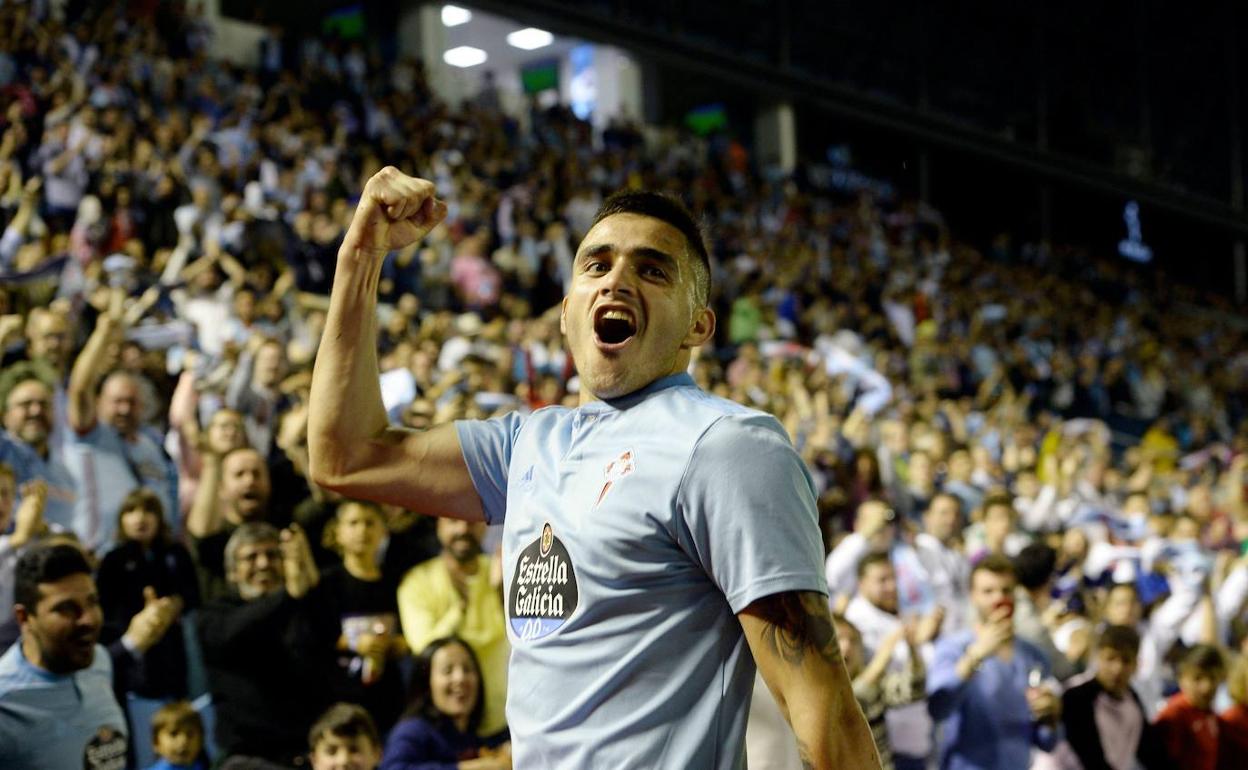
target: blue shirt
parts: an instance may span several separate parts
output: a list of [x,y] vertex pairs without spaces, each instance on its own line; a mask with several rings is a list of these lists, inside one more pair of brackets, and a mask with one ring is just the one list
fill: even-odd
[[1050,677],[1050,665],[1041,650],[1015,637],[1013,656],[1008,662],[996,656],[988,658],[968,680],[959,679],[955,666],[974,639],[974,630],[966,630],[937,640],[934,658],[928,669],[928,708],[932,718],[941,724],[940,770],[1019,770],[1029,767],[1032,744],[1047,751],[1054,748],[1058,737],[1057,728],[1035,724],[1027,704],[1026,693],[1031,670],[1038,668],[1046,680]]
[[664,378],[629,396],[570,409],[555,407],[486,421],[456,423],[463,453],[489,523],[504,523],[504,590],[511,655],[507,711],[516,767],[567,768],[743,768],[745,726],[755,669],[736,614],[756,599],[786,591],[826,592],[813,485],[805,467],[776,419],[700,391],[686,374]]
[[27,445],[0,428],[0,463],[8,465],[14,470],[18,486],[19,494],[16,502],[20,502],[20,487],[31,479],[41,479],[47,482],[48,492],[44,513],[45,520],[66,529],[71,529],[73,508],[76,498],[75,483],[67,468],[56,459],[55,452],[47,462]]
[[120,504],[129,493],[140,486],[145,486],[157,494],[161,500],[170,530],[176,532],[178,521],[177,474],[175,468],[158,442],[141,429],[133,442],[127,441],[110,425],[100,423],[85,434],[73,437],[66,447],[65,463],[76,484],[78,496],[73,515],[72,528],[84,545],[100,556],[115,546]]
[[0,766],[8,770],[69,770],[114,768],[120,770],[125,767],[127,731],[126,721],[113,693],[111,659],[104,647],[96,645],[94,661],[85,669],[66,675],[53,674],[31,664],[24,656],[20,639],[0,659]]

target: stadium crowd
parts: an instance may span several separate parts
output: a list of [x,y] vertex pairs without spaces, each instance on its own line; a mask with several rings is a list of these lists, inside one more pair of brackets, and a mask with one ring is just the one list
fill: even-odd
[[[846,662],[888,767],[1231,768],[1248,743],[1248,325],[1164,276],[1046,245],[960,243],[930,206],[768,174],[739,142],[617,122],[599,133],[561,106],[505,115],[493,90],[457,106],[438,100],[416,59],[386,62],[358,42],[268,34],[255,69],[213,59],[210,29],[179,3],[103,4],[65,24],[33,5],[0,4],[0,532],[0,651],[0,765],[27,767],[82,765],[152,767],[326,767],[348,755],[366,767],[511,767],[504,709],[508,647],[496,535],[479,526],[339,498],[307,481],[307,390],[338,248],[364,180],[387,163],[435,182],[450,214],[422,245],[388,256],[380,286],[380,389],[393,419],[412,428],[576,402],[577,380],[557,322],[574,252],[605,192],[631,186],[676,194],[704,218],[712,241],[718,338],[697,354],[691,373],[702,388],[777,416],[808,465],[818,496],[831,604]],[[750,728],[751,767],[785,767],[785,728],[758,702]]]

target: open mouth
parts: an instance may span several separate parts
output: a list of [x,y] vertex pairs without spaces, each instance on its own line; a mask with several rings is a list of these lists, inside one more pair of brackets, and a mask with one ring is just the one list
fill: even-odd
[[621,308],[609,308],[599,311],[596,315],[593,327],[596,340],[600,348],[607,351],[612,351],[621,349],[637,334],[638,326],[634,314],[629,310]]

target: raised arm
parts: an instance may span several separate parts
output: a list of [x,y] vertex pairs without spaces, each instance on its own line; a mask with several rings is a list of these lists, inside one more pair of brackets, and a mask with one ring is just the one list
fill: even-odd
[[95,410],[96,390],[99,381],[104,374],[110,344],[120,340],[124,331],[124,324],[122,319],[124,295],[117,288],[110,292],[109,308],[98,316],[96,327],[73,365],[68,386],[68,401],[69,423],[76,433],[85,434],[95,426],[96,418]]
[[469,475],[454,426],[445,425],[420,433],[389,426],[381,395],[377,355],[376,296],[383,260],[388,252],[403,248],[422,238],[446,216],[446,205],[436,199],[431,182],[407,176],[388,166],[368,180],[339,253],[326,323],[315,364],[311,386],[308,433],[311,478],[319,485],[351,497],[401,505],[423,513],[477,520],[483,519],[482,505]]
[[738,615],[758,668],[797,737],[801,759],[805,768],[846,768],[879,769],[881,765],[867,721],[853,695],[851,683],[841,656],[826,598],[815,592],[786,592],[769,596],[751,603]]

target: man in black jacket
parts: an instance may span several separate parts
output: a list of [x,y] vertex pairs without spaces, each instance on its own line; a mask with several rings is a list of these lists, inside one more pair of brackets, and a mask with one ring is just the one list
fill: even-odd
[[1135,671],[1140,640],[1138,633],[1130,627],[1110,625],[1102,631],[1094,651],[1095,670],[1093,676],[1064,692],[1062,715],[1068,741],[1086,770],[1131,770],[1139,765],[1148,770],[1170,770],[1167,755],[1139,698],[1129,685]]
[[326,687],[334,633],[315,612],[318,573],[305,536],[297,526],[281,531],[265,523],[249,522],[236,528],[225,547],[225,569],[234,594],[204,607],[199,616],[199,630],[216,716],[215,739],[224,756],[253,763],[259,758],[276,764],[295,765],[306,752],[306,731],[328,702]]

